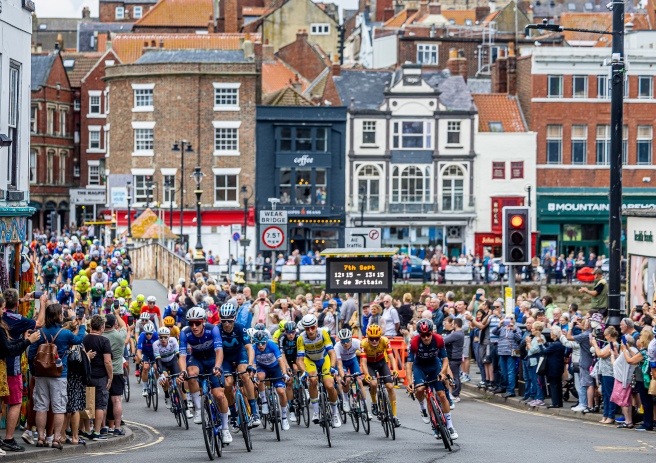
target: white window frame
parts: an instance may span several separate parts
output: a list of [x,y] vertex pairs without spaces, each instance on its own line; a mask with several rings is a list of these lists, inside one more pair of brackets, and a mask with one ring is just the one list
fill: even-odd
[[64,185],[66,184],[66,160],[70,153],[66,150],[60,150],[58,154],[59,162],[58,171],[59,169],[59,177],[58,175],[59,184]]
[[30,132],[33,133],[38,133],[38,113],[39,109],[37,104],[31,106],[30,121]]
[[107,116],[110,112],[110,109],[109,90],[107,89],[102,93],[104,94],[105,102],[105,113]]
[[[154,112],[154,90],[155,84],[132,84],[133,94],[133,105],[132,112]],[[137,91],[146,91],[150,90],[151,101],[152,105],[137,105],[138,99]]]
[[[653,99],[653,76],[640,75],[638,78],[638,92],[637,99]],[[642,94],[643,86],[643,82],[646,82],[648,85],[648,95],[644,96]]]
[[[132,121],[132,128],[134,132],[133,137],[133,145],[134,149],[131,156],[141,156],[150,157],[154,156],[154,128],[157,122],[153,121]],[[148,130],[152,131],[152,137],[153,149],[137,149],[137,140],[138,130]]]
[[143,7],[141,6],[134,6],[133,9],[133,19],[140,19],[143,15]]
[[125,8],[123,7],[116,7],[115,10],[115,19],[117,20],[121,20],[125,19]]
[[[88,126],[88,142],[87,153],[104,153],[104,150],[102,148],[101,126]],[[98,133],[98,147],[92,147],[92,133]]]
[[[214,147],[213,156],[240,156],[239,143],[240,145],[240,135],[239,130],[241,125],[241,121],[214,121],[212,122],[214,129]],[[221,150],[217,149],[217,137],[221,130],[228,130],[226,129],[236,130],[236,150]]]
[[34,184],[38,183],[38,151],[34,149],[30,150],[29,167],[29,175],[30,179],[29,183]]
[[74,111],[80,111],[81,107],[81,103],[79,98],[78,100],[77,97],[74,101]]
[[[102,110],[102,91],[90,90],[92,91],[88,91],[89,103],[87,118],[102,118],[106,117]],[[92,99],[98,98],[98,105],[92,104]],[[97,106],[97,112],[92,110]]]
[[[458,120],[448,120],[447,123],[447,140],[446,146],[453,147],[458,146],[462,146],[462,142],[461,138],[462,132],[462,121]],[[458,138],[457,142],[449,142],[449,133],[456,133]]]
[[608,75],[597,75],[597,99],[609,99],[611,93],[609,87],[609,82]]
[[[421,64],[438,65],[439,61],[439,48],[438,44],[425,43],[417,44],[416,57],[416,63]],[[425,59],[428,57],[428,60]]]
[[175,199],[177,195],[176,189],[178,180],[177,179],[177,168],[160,168],[160,172],[162,177],[162,207],[171,207],[169,196],[169,189],[165,186],[166,182],[166,177],[173,177],[173,207],[178,207]]
[[[239,102],[240,104],[240,89],[241,83],[221,83],[213,82],[214,91],[213,100],[214,108],[213,106],[214,111],[239,111],[240,109]],[[236,104],[219,104],[217,100],[220,98],[220,93],[225,90],[229,90],[233,91],[236,90]]]
[[[96,160],[87,160],[88,169],[87,186],[101,186],[101,180],[100,161]],[[95,168],[97,171],[97,180],[92,180],[92,168]]]
[[[547,94],[548,98],[562,98],[563,96],[563,76],[561,75],[548,75],[547,78],[548,78],[547,83]],[[555,94],[551,94],[551,83],[552,79],[556,79],[559,83],[558,82],[558,87],[559,93]]]
[[[572,78],[572,98],[588,98],[588,76],[586,75],[573,75]],[[584,84],[583,94],[578,96],[575,92],[575,81],[577,80],[583,80]]]
[[[653,157],[653,126],[649,125],[638,125],[637,129],[636,148],[636,165],[651,165]],[[649,154],[649,159],[645,162],[640,162],[639,157],[639,149],[642,144],[648,146]]]
[[[369,146],[376,145],[377,133],[377,120],[362,120],[362,145]],[[370,142],[365,141],[365,133],[373,133],[373,141],[368,141]]]
[[[240,181],[239,177],[241,172],[241,168],[213,168],[213,205],[216,207],[239,207],[240,205],[239,199],[240,185]],[[235,176],[237,181],[236,182],[236,201],[216,201],[216,190],[217,192],[216,180],[217,176],[222,176],[220,175],[229,176]]]
[[66,122],[68,111],[68,107],[59,107],[59,118],[58,123],[59,135],[63,137],[65,137],[67,132],[67,127]]
[[[434,119],[400,119],[392,121],[391,145],[393,150],[429,150],[433,149],[434,139],[433,127]],[[423,124],[422,141],[422,147],[415,147],[403,148],[403,140],[404,136],[402,127],[404,123],[415,123],[419,122]],[[394,146],[395,137],[398,137],[398,146]],[[404,134],[407,136],[418,136],[418,134]],[[398,122],[398,126],[401,130],[401,132],[396,132]]]
[[330,33],[330,24],[328,23],[311,23],[310,30],[310,35],[329,35]]
[[54,106],[47,106],[47,122],[46,133],[49,135],[54,135],[55,127],[55,119],[56,107]]
[[[546,158],[545,160],[546,164],[554,164],[558,165],[563,163],[563,129],[562,124],[548,124],[546,131]],[[558,147],[558,158],[557,162],[553,162],[549,160],[549,146],[552,144]],[[549,128],[553,126],[553,130],[551,136],[549,133]]]

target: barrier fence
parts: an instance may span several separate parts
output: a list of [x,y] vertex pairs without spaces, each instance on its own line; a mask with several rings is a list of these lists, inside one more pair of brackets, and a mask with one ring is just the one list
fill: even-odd
[[145,244],[134,248],[131,252],[133,262],[134,278],[139,280],[148,279],[154,279],[159,281],[163,285],[168,288],[172,285],[177,284],[180,279],[188,280],[191,270],[191,264],[159,244],[154,243],[152,244]]

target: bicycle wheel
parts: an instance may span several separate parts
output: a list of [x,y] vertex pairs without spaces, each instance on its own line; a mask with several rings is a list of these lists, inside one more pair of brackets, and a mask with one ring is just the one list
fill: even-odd
[[357,392],[357,397],[360,404],[360,419],[362,423],[362,426],[365,432],[365,434],[370,435],[370,423],[368,411],[366,402],[363,394],[360,389]]
[[[343,394],[338,394],[338,412],[340,416],[342,423],[346,423],[347,418],[347,414],[344,410],[343,404],[344,402],[343,398]],[[340,386],[335,386],[336,388]]]
[[359,402],[356,398],[351,389],[349,389],[347,397],[349,401],[351,411],[349,413],[350,419],[355,432],[359,432],[360,422],[360,414],[361,412]]
[[150,408],[152,400],[152,398],[150,390],[150,386],[148,383],[146,390],[147,394],[146,395],[146,403],[148,408]]
[[[299,396],[299,409],[303,419],[306,428],[308,428],[310,424],[310,405],[306,393],[305,389],[301,386],[298,390]],[[300,416],[299,418],[299,425],[300,423]]]
[[328,443],[329,447],[332,447],[331,442],[331,437],[330,433],[331,429],[332,416],[326,395],[326,393],[322,391],[320,394],[320,423],[327,438]]
[[182,397],[178,392],[178,400],[180,408],[180,412],[185,429],[188,430],[189,428],[189,424],[188,420],[187,413],[188,408],[186,400],[185,401]]
[[182,427],[182,419],[181,415],[183,414],[182,411],[177,393],[176,393],[174,389],[170,395],[171,404],[171,408],[175,416],[178,427]]
[[215,448],[214,423],[213,422],[209,399],[204,395],[201,410],[203,434],[206,449],[210,460],[214,460]]
[[156,411],[158,410],[158,388],[157,381],[153,377],[150,384],[151,388],[152,399],[153,405],[153,410]]
[[269,408],[269,430],[273,433],[275,429],[274,424],[275,418],[274,409],[272,405],[272,400],[271,389],[267,389],[267,397]]
[[384,386],[381,389],[379,386],[378,397],[378,404],[379,414],[381,417],[380,421],[384,431],[385,437],[389,437],[389,433],[388,420],[386,415],[387,407],[386,409],[387,396],[387,392]]
[[215,455],[220,458],[222,456],[223,440],[221,429],[222,429],[221,416],[215,403],[212,400],[210,407],[212,411],[212,414],[214,426],[213,430]]
[[281,413],[278,396],[275,390],[276,389],[272,389],[273,392],[270,398],[270,409],[271,419],[273,426],[275,430],[276,438],[279,442],[281,440],[280,436],[281,418]]
[[243,397],[239,394],[236,401],[237,410],[240,430],[242,434],[245,443],[245,447],[249,453],[252,449],[252,445],[248,420],[246,412],[246,408]]
[[[267,429],[268,419],[268,414],[266,414],[260,413],[261,417],[262,427],[262,429],[266,430]],[[261,413],[262,409],[262,403],[260,398],[257,399],[258,403],[258,408],[260,411]]]
[[124,390],[123,395],[126,402],[129,402],[130,398],[130,390],[129,373],[129,369],[126,367],[123,368],[123,372]]
[[432,418],[431,419],[434,423],[435,429],[439,434],[442,440],[445,447],[448,451],[452,451],[451,447],[451,443],[450,436],[443,419],[439,408],[434,397],[431,397],[430,404]]
[[395,431],[394,416],[393,414],[390,399],[389,401],[389,397],[386,401],[386,414],[385,412],[387,423],[388,421],[388,428],[390,432],[393,441],[394,439],[395,441]]

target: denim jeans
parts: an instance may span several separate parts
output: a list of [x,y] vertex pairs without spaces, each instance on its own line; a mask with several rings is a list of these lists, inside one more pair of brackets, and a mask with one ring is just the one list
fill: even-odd
[[580,373],[575,373],[575,386],[579,395],[578,400],[579,405],[588,408],[587,393],[587,387],[581,386],[580,379]]
[[539,377],[537,374],[537,365],[529,367],[529,371],[531,380],[535,386],[535,399],[543,401],[544,397],[543,387],[544,381],[543,377]]
[[611,401],[611,397],[614,385],[614,376],[601,376],[601,380],[603,400],[603,417],[614,419],[615,418],[616,404]]
[[501,373],[506,389],[507,393],[514,393],[515,386],[516,382],[516,359],[510,355],[501,355],[499,361],[501,368]]
[[537,386],[534,382],[534,380],[531,376],[530,371],[529,359],[524,359],[526,360],[522,360],[522,365],[523,377],[525,382],[525,386],[524,399],[535,399]]

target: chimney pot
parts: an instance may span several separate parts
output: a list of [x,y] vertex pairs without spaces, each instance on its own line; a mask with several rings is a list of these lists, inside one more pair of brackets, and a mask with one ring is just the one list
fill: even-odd
[[428,5],[429,14],[434,15],[440,15],[441,13],[441,6],[438,2],[433,2]]

